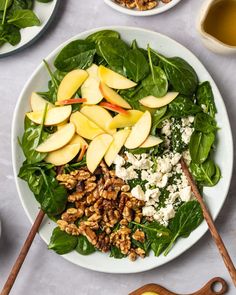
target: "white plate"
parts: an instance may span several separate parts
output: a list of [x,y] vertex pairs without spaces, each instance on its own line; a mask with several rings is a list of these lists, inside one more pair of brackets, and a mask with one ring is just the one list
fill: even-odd
[[158,6],[150,10],[142,11],[140,11],[136,9],[131,9],[124,7],[119,4],[114,1],[116,0],[104,0],[104,2],[112,8],[122,13],[134,16],[149,16],[162,13],[170,9],[180,2],[182,0],[173,0],[170,2],[166,4],[160,2]]
[[[147,30],[129,27],[108,27],[104,28],[99,28],[79,34],[61,45],[45,59],[51,64],[58,53],[67,43],[79,38],[83,39],[96,31],[104,29],[113,29],[119,32],[125,41],[130,42],[135,39],[141,47],[146,47],[147,44],[167,56],[178,56],[183,58],[189,62],[195,69],[201,81],[209,80],[212,86],[218,111],[216,119],[220,129],[218,133],[218,142],[215,155],[216,163],[220,166],[223,176],[219,183],[214,187],[204,189],[204,193],[211,212],[215,219],[222,207],[227,195],[231,178],[233,162],[233,146],[231,130],[226,109],[223,100],[215,83],[207,71],[198,59],[187,49],[175,41],[163,35]],[[83,256],[74,251],[62,257],[80,266],[94,270],[111,273],[133,273],[148,270],[157,267],[170,261],[184,252],[197,242],[204,234],[208,229],[204,221],[188,238],[179,240],[167,257],[162,256],[158,257],[151,255],[144,259],[139,259],[135,262],[130,262],[129,259],[117,259],[109,258],[108,255],[97,252],[88,256]],[[29,109],[29,97],[32,91],[42,91],[47,89],[48,75],[42,62],[29,79],[22,91],[15,109],[12,126],[12,155],[14,172],[18,193],[26,213],[31,222],[33,222],[38,212],[38,204],[28,187],[27,183],[16,177],[24,159],[17,138],[22,136],[23,130],[24,115]],[[55,224],[47,219],[43,224],[40,230],[40,234],[44,241],[48,244]]]
[[4,45],[0,47],[0,57],[4,57],[20,51],[29,46],[39,38],[45,31],[47,29],[56,13],[56,11],[59,6],[60,0],[53,0],[52,2],[46,3],[42,3],[35,1],[34,8],[33,10],[41,21],[41,25],[40,26],[36,26],[30,27],[23,29],[20,30],[21,36],[21,41],[15,46],[10,45],[9,43],[5,43]]

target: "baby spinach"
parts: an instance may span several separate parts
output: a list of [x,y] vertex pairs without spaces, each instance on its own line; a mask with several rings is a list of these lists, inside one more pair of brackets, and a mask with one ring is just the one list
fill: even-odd
[[115,246],[111,246],[110,253],[110,257],[116,258],[117,259],[121,259],[125,257],[126,257],[126,255],[121,253],[121,250]]
[[0,23],[0,45],[5,44],[3,43],[7,42],[14,46],[15,45],[16,45],[20,42],[21,38],[21,35],[19,30],[16,26],[8,24],[5,24],[1,25]]
[[160,128],[160,124],[162,121],[167,111],[167,106],[163,106],[165,107],[162,107],[156,110],[154,114],[152,116],[152,121],[151,134],[155,136],[156,134],[157,136],[157,129]]
[[204,112],[208,113],[210,116],[214,118],[217,112],[214,100],[214,97],[210,83],[207,80],[199,85],[196,94],[196,98],[198,105],[202,107]]
[[159,57],[160,61],[160,65],[164,70],[169,81],[176,91],[180,92],[180,94],[188,95],[192,95],[195,91],[197,87],[198,83],[198,78],[196,73],[192,66],[183,59],[179,57],[174,57],[168,58],[158,53],[153,50],[150,50]]
[[215,132],[217,129],[217,125],[215,119],[209,115],[205,113],[201,112],[202,113],[198,113],[195,118],[194,125],[195,130],[200,131],[204,133]]
[[200,164],[191,163],[190,166],[191,171],[193,176],[198,183],[203,186],[213,186],[217,184],[221,177],[221,173],[219,167],[215,164],[213,160],[209,159],[207,159],[204,163],[199,165]]
[[78,243],[75,249],[79,254],[84,255],[88,255],[96,251],[94,246],[88,241],[87,237],[86,237],[82,235],[81,235],[79,236],[78,237]]
[[8,9],[9,14],[12,14],[14,11],[24,9],[32,9],[33,7],[33,0],[14,0],[12,4],[9,8],[9,11]]
[[70,235],[63,231],[61,231],[59,227],[56,227],[53,231],[50,241],[49,246],[48,244],[48,249],[53,250],[58,254],[62,255],[65,254],[66,254],[72,251],[76,248],[78,241],[78,240],[77,236],[74,236]]
[[120,34],[118,32],[111,30],[101,30],[103,31],[99,31],[92,34],[87,37],[86,40],[91,41],[89,42],[93,42],[97,44],[102,38],[106,38],[110,37],[119,39],[120,38]]
[[185,96],[181,95],[180,95],[172,101],[169,105],[169,109],[171,113],[171,116],[174,117],[178,118],[185,117],[190,115],[194,115],[202,111],[200,107],[194,103],[191,99]]
[[191,232],[199,226],[203,220],[203,216],[200,204],[196,201],[191,201],[184,203],[179,209],[174,218],[170,221],[169,228],[171,231],[173,236],[170,243],[169,244],[164,253],[165,257],[168,254],[176,240],[180,237],[185,237],[185,238],[189,236]]
[[95,48],[95,44],[92,42],[85,40],[75,40],[66,45],[60,52],[57,56],[54,62],[55,67],[59,70],[61,71],[68,72],[76,68],[85,69],[91,66],[96,51]]
[[6,6],[6,9],[12,5],[13,0],[0,0],[0,11],[3,11]]
[[25,10],[15,10],[8,18],[7,22],[16,26],[16,27],[23,28],[34,26],[38,26],[40,25],[40,21],[36,15],[33,11],[28,9],[23,9]]
[[212,146],[215,140],[215,134],[211,132],[206,134],[199,131],[194,131],[191,137],[189,145],[189,149],[191,157],[193,163],[200,164],[201,164],[207,159]]

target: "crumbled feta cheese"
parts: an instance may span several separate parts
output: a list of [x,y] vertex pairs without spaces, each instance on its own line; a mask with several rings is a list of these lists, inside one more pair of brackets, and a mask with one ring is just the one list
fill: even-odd
[[207,106],[205,104],[201,104],[201,109],[202,107],[203,112],[207,113]]
[[163,188],[167,185],[168,181],[168,175],[166,174],[164,174],[161,180],[162,181],[157,182],[156,185],[157,187],[162,188]]
[[154,215],[156,211],[154,207],[152,206],[146,206],[142,208],[142,212],[143,216],[148,216],[150,217]]
[[171,124],[169,120],[165,120],[164,123],[164,124],[161,130],[161,133],[167,136],[167,137],[171,135]]
[[190,201],[191,197],[191,187],[189,186],[186,187],[180,190],[180,197],[182,201],[186,202]]
[[181,154],[177,153],[175,153],[172,158],[171,161],[171,165],[174,166],[178,163],[181,158]]
[[126,163],[125,162],[124,158],[118,155],[117,155],[113,163],[114,163],[115,165],[122,166]]
[[149,200],[151,198],[155,200],[157,202],[159,199],[160,194],[160,190],[157,188],[153,189],[147,189],[145,192],[145,200]]
[[134,187],[131,191],[132,196],[139,200],[145,200],[145,194],[140,185],[138,185]]
[[167,221],[175,216],[175,211],[173,207],[174,206],[170,204],[165,207],[160,209],[160,212],[163,216],[163,220],[166,221]]
[[189,150],[185,150],[187,151],[184,151],[182,155],[184,160],[188,166],[189,165],[190,165],[191,160],[191,156]]
[[137,178],[138,178],[138,174],[137,173],[132,167],[132,166],[127,168],[127,169],[123,167],[117,165],[115,169],[115,172],[116,176],[117,176],[125,181],[130,180]]
[[158,158],[157,162],[158,164],[158,170],[163,173],[167,173],[171,171],[172,167],[170,158],[166,157],[163,158],[159,157]]
[[143,169],[150,169],[152,167],[153,163],[148,157],[150,155],[146,154],[136,155],[136,156],[130,153],[126,152],[125,153],[127,157],[127,162],[131,164],[133,167],[133,168],[138,170]]
[[193,132],[193,128],[189,127],[185,127],[183,130],[183,132],[181,138],[182,136],[182,141],[186,144],[188,144],[190,141],[191,136]]
[[188,119],[190,123],[193,123],[195,118],[193,117],[195,116],[189,116]]

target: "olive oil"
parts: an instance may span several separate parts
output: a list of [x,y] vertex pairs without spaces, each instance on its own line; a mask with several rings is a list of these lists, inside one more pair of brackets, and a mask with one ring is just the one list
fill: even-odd
[[212,5],[205,20],[203,27],[206,32],[219,40],[227,45],[236,46],[236,0],[220,0],[220,1]]

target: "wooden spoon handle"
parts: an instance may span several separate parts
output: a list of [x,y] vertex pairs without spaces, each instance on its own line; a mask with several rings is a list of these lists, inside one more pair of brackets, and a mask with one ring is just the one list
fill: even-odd
[[42,210],[40,210],[34,223],[28,235],[15,263],[2,290],[0,295],[8,295],[14,283],[22,265],[28,252],[36,234],[42,221],[45,214]]
[[210,214],[196,185],[192,177],[186,164],[182,158],[181,161],[181,165],[184,172],[192,189],[192,190],[202,209],[204,217],[207,223],[212,236],[217,246],[225,264],[228,270],[233,282],[236,288],[236,271],[235,267],[227,250],[222,239],[217,230],[215,226],[212,218]]
[[[203,288],[196,292],[189,295],[222,295],[226,293],[228,289],[228,287],[227,283],[223,279],[219,277],[215,277],[206,284]],[[214,288],[217,284],[221,285],[221,289],[219,291],[215,291]]]

